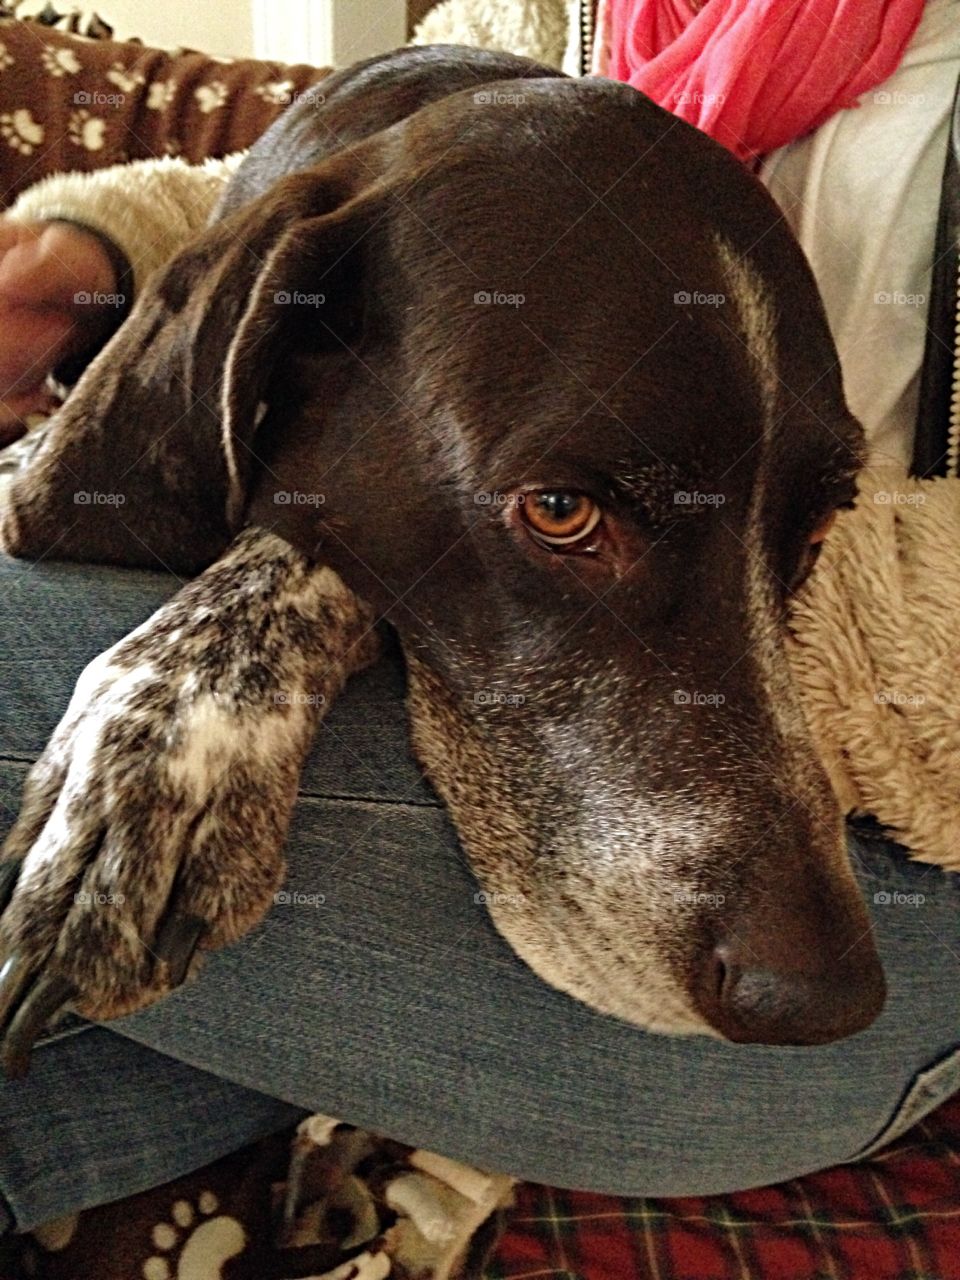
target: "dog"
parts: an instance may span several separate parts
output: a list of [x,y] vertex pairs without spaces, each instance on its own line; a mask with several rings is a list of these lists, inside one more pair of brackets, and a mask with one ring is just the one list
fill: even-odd
[[[5,1068],[23,1071],[36,1036],[64,1005],[101,1020],[144,1006],[194,973],[203,951],[233,941],[264,915],[283,876],[283,841],[311,732],[343,680],[375,657],[374,622],[394,628],[406,658],[414,751],[451,814],[502,935],[545,981],[598,1009],[652,1030],[794,1046],[829,1042],[869,1026],[884,1004],[884,977],[845,848],[843,819],[803,723],[782,648],[788,601],[809,573],[835,511],[853,501],[864,438],[844,401],[836,354],[811,273],[772,199],[729,153],[625,84],[573,78],[513,56],[440,46],[394,52],[337,74],[281,117],[239,167],[209,228],[150,281],[121,330],[88,369],[10,497],[1,532],[8,553],[170,568],[195,577],[172,601],[83,672],[67,714],[31,775],[2,866],[9,901],[0,922]],[[123,506],[76,506],[76,491],[122,488]],[[124,897],[114,912],[90,909],[100,892]]]

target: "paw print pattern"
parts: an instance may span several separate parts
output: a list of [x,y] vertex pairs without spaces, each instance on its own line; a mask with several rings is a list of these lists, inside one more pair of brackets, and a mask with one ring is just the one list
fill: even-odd
[[294,88],[294,81],[288,80],[268,82],[258,86],[253,92],[272,105],[287,105],[291,102]]
[[[81,1216],[77,1213],[53,1220],[34,1228],[31,1234],[35,1243],[48,1253],[53,1253],[65,1250],[75,1237]],[[32,1270],[28,1267],[29,1274],[35,1274],[39,1267],[34,1266]]]
[[0,41],[0,72],[14,64],[15,60],[8,50],[4,43]]
[[168,107],[175,97],[175,85],[173,81],[155,81],[148,85],[146,103],[147,109],[161,111]]
[[205,114],[209,114],[225,105],[228,98],[228,87],[221,81],[215,80],[200,86],[194,92],[194,96],[198,103],[200,111]]
[[90,112],[84,109],[80,109],[71,113],[68,123],[68,135],[71,142],[90,151],[96,151],[102,149],[105,143],[106,123],[102,118],[91,116]]
[[158,1223],[152,1230],[152,1245],[155,1252],[143,1263],[141,1280],[221,1280],[224,1264],[244,1251],[247,1243],[246,1233],[239,1221],[232,1217],[216,1214],[220,1204],[213,1191],[204,1191],[199,1196],[195,1206],[188,1200],[178,1200],[172,1206],[170,1216],[172,1221]]
[[139,71],[130,72],[120,63],[114,63],[109,71],[105,72],[105,78],[111,83],[115,85],[125,93],[133,93],[137,88],[145,83],[145,75]]
[[0,114],[0,134],[12,149],[23,155],[31,155],[43,141],[45,135],[43,126],[33,118],[32,112],[24,107],[11,112]]
[[41,62],[48,75],[54,78],[62,78],[68,75],[76,75],[81,69],[81,63],[72,49],[46,45],[43,49],[41,56]]

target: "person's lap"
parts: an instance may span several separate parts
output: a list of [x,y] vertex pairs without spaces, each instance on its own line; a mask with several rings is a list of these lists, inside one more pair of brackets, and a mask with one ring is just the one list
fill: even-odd
[[[674,1195],[718,1192],[776,1181],[850,1158],[882,1132],[920,1072],[943,1062],[937,1075],[911,1097],[927,1110],[960,1084],[960,879],[908,861],[885,841],[856,842],[854,852],[890,984],[888,1006],[873,1028],[847,1041],[819,1048],[779,1049],[650,1035],[593,1011],[541,983],[495,932],[451,826],[407,753],[400,661],[394,656],[353,681],[322,727],[306,773],[290,839],[288,896],[246,940],[209,959],[199,981],[151,1009],[102,1029],[83,1026],[42,1045],[28,1080],[0,1086],[0,1190],[21,1226],[140,1189],[197,1167],[308,1110],[326,1111],[404,1141],[534,1180],[624,1194]],[[177,584],[167,577],[60,565],[0,564],[5,709],[0,728],[0,789],[4,830],[12,823],[22,777],[62,712],[82,664],[147,616]],[[876,892],[924,896],[921,904],[872,903]]]

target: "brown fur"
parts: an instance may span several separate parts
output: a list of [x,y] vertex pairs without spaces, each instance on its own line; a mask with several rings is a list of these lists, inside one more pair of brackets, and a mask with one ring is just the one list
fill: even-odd
[[[883,1002],[883,983],[864,906],[846,857],[842,819],[804,728],[782,650],[787,598],[807,568],[809,535],[851,493],[863,437],[844,404],[835,353],[811,276],[773,203],[728,154],[624,85],[561,79],[510,57],[441,49],[392,54],[328,81],[325,109],[293,108],[249,158],[212,227],[151,283],[125,327],[86,375],[37,462],[17,485],[1,531],[9,550],[195,569],[213,559],[245,522],[280,537],[396,627],[410,666],[414,743],[459,828],[500,930],[545,979],[605,1010],[655,1028],[795,1044],[828,1040],[866,1026]],[[310,724],[297,729],[257,798],[267,865],[250,862],[235,834],[251,820],[241,794],[196,796],[217,832],[204,849],[180,832],[189,804],[165,776],[181,716],[196,735],[197,697],[182,690],[205,670],[240,717],[248,669],[217,642],[236,605],[249,666],[287,672],[302,685],[351,668],[345,654],[367,615],[338,592],[338,612],[293,625],[283,603],[315,589],[299,557],[269,572],[253,532],[203,582],[220,582],[198,631],[189,628],[209,589],[195,584],[82,685],[10,847],[26,864],[5,929],[34,966],[68,974],[86,1010],[108,1015],[156,994],[143,953],[68,906],[75,866],[61,849],[42,874],[30,870],[45,814],[79,751],[78,724],[101,726],[85,783],[106,842],[87,858],[84,883],[128,886],[127,924],[151,939],[171,883],[208,924],[208,946],[232,939],[262,911],[279,874],[279,849]],[[526,533],[518,497],[528,486],[586,491],[604,508],[604,543],[595,555],[547,552]],[[130,698],[103,709],[139,645],[152,663],[145,723],[130,721]],[[77,511],[75,488],[105,490],[110,475],[129,501]],[[133,855],[133,823],[150,828],[149,856]]]

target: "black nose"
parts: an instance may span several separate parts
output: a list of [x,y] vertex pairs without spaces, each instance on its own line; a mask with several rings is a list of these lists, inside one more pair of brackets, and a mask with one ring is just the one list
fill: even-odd
[[785,1045],[810,1045],[827,1043],[860,1032],[873,1022],[883,1007],[886,991],[882,969],[869,935],[859,939],[843,956],[831,961],[829,953],[814,957],[785,957],[781,946],[758,948],[730,940],[719,943],[706,958],[697,1005],[712,1026],[731,1041]]

